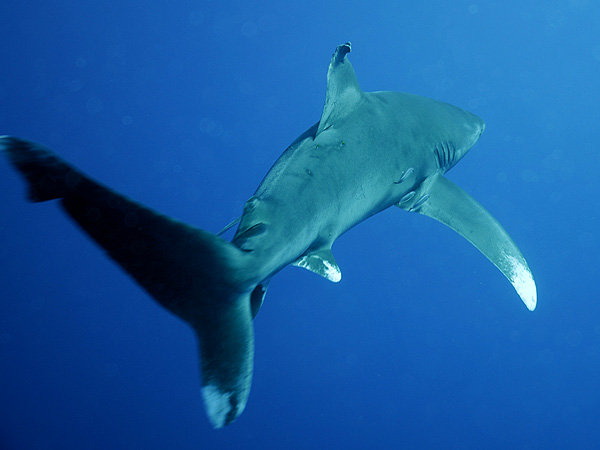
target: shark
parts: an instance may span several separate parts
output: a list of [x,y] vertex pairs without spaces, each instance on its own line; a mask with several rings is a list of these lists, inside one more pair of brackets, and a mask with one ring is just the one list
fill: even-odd
[[[201,390],[208,419],[214,428],[222,428],[237,419],[247,404],[253,373],[254,345],[253,319],[261,309],[271,278],[289,264],[304,268],[334,282],[341,281],[341,271],[330,249],[338,236],[373,215],[394,206],[438,220],[467,239],[505,275],[529,310],[536,309],[537,293],[533,275],[523,255],[504,229],[482,205],[444,176],[475,145],[486,127],[478,116],[449,104],[413,94],[394,92],[363,92],[348,57],[352,45],[348,42],[336,47],[328,68],[325,104],[319,121],[303,133],[284,151],[244,206],[242,216],[214,234],[162,215],[95,181],[40,144],[12,136],[0,136],[1,151],[26,180],[30,202],[58,201],[66,213],[128,274],[161,305],[191,326],[197,335],[201,374]],[[224,238],[224,232],[238,225],[231,241]]]

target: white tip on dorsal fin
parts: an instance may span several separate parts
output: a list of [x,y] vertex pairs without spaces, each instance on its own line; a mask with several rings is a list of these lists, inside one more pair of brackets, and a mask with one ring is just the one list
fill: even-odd
[[351,44],[348,42],[337,47],[331,59],[328,71],[326,100],[321,119],[318,126],[317,135],[327,128],[333,125],[337,120],[341,119],[349,113],[354,105],[360,99],[362,92],[358,84],[354,70],[350,62],[345,56],[351,51]]

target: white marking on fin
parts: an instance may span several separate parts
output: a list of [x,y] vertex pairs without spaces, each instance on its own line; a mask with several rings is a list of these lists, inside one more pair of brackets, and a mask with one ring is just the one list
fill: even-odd
[[206,407],[207,413],[210,421],[215,428],[221,428],[225,425],[226,419],[230,412],[232,407],[230,401],[232,394],[231,392],[227,393],[221,392],[216,386],[210,385],[202,387],[202,393]]
[[[414,211],[432,218],[446,225],[468,240],[492,262],[505,276],[513,286],[527,308],[532,311],[536,308],[537,300],[536,286],[531,272],[523,255],[506,231],[490,213],[467,193],[441,175],[436,175],[425,180],[421,189],[430,193],[429,199]],[[406,210],[402,205],[397,205]]]
[[526,266],[516,258],[510,255],[506,255],[506,258],[511,265],[511,274],[510,272],[509,280],[529,310],[532,311],[536,308],[537,302],[537,292],[535,282],[531,273],[527,266]]
[[322,276],[330,281],[337,283],[341,280],[341,272],[330,250],[326,249],[318,252],[316,252],[303,256],[291,264],[303,268]]
[[326,277],[329,280],[336,283],[340,281],[341,279],[341,272],[337,266],[332,265],[329,261],[325,260],[321,261],[325,267]]

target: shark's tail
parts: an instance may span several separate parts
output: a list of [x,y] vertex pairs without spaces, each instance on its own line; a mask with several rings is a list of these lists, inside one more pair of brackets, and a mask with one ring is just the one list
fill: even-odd
[[213,425],[218,428],[231,423],[244,409],[250,391],[253,363],[253,330],[251,322],[265,290],[253,278],[251,256],[219,237],[156,213],[95,182],[64,162],[50,151],[34,143],[11,137],[0,137],[0,145],[13,165],[20,171],[29,184],[29,199],[35,203],[59,198],[63,208],[80,226],[97,243],[154,298],[163,306],[190,324],[197,333],[201,355],[202,391],[208,416]]

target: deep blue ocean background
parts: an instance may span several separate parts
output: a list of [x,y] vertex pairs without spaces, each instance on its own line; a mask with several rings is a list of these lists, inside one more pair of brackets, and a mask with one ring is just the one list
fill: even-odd
[[157,305],[113,263],[51,202],[33,205],[24,200],[24,182],[5,160],[0,160],[0,449],[17,449],[591,449],[600,448],[600,296],[598,291],[600,191],[600,3],[594,0],[293,2],[220,1],[216,2],[62,1],[21,0],[0,3],[0,132],[39,141],[98,180],[155,209],[214,233],[238,215],[266,172],[287,145],[321,117],[329,58],[337,45],[349,40],[354,44],[350,57],[362,89],[407,91],[452,103],[483,117],[488,127],[476,147],[449,174],[449,178],[473,195],[505,226],[528,260],[538,284],[539,308],[529,313],[503,275],[463,238],[431,219],[391,208],[342,236],[332,248],[344,275],[336,285],[299,268],[287,268],[272,280],[264,306],[254,322],[256,339],[254,382],[247,409],[237,422],[223,430],[212,430],[203,410],[195,338],[190,328]]

